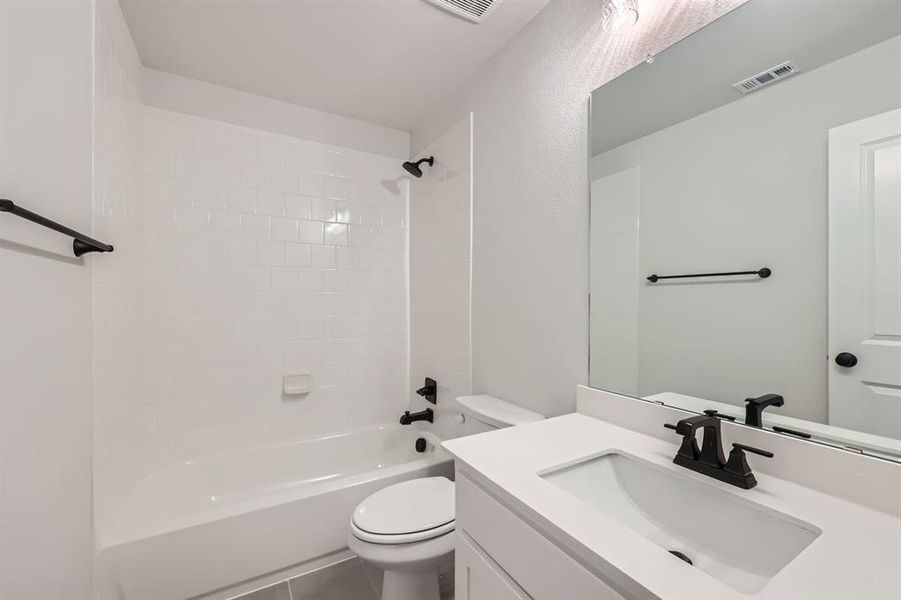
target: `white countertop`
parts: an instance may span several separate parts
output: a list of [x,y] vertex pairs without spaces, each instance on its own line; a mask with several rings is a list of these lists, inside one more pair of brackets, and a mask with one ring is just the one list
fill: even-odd
[[[576,413],[538,422],[448,441],[442,445],[458,459],[510,497],[501,499],[538,517],[557,536],[600,573],[635,582],[659,598],[724,600],[731,598],[868,600],[901,598],[901,519],[894,516],[758,472],[758,486],[747,491],[673,465],[677,445]],[[811,524],[822,530],[822,534],[754,595],[742,594],[704,573],[661,552],[660,548],[589,505],[538,476],[539,472],[596,455],[608,449],[628,453]],[[750,456],[751,466],[764,458]]]

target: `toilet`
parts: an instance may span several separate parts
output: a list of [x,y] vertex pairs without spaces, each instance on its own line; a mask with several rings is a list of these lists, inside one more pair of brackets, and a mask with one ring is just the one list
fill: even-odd
[[[381,600],[439,600],[439,567],[452,560],[454,549],[455,507],[454,483],[445,477],[426,477],[406,481],[383,488],[363,500],[353,512],[347,537],[349,549],[370,565],[384,571]],[[465,434],[476,433],[544,419],[542,415],[488,395],[458,397]]]

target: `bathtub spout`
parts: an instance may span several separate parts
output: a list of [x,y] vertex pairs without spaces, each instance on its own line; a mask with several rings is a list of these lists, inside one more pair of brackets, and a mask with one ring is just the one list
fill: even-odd
[[410,411],[405,411],[403,415],[400,418],[400,424],[404,425],[408,425],[416,421],[424,420],[429,422],[433,422],[434,414],[433,410],[430,407],[422,411],[414,413],[410,413]]

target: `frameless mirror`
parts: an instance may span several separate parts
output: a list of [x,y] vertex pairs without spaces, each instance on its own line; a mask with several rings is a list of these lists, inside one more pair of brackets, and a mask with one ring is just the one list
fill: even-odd
[[728,418],[901,461],[901,3],[863,0],[817,0],[798,2],[750,0],[701,30],[591,93],[590,385],[692,411],[715,409]]

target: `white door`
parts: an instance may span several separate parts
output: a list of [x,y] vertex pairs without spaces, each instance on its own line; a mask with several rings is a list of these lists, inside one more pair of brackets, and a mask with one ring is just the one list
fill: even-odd
[[901,439],[901,109],[833,128],[829,136],[829,424]]

